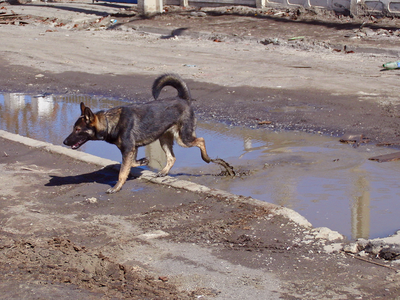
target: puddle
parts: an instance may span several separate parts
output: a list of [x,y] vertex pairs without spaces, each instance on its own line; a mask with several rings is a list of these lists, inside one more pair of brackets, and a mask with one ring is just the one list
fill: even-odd
[[[325,226],[338,231],[352,239],[361,237],[368,238],[384,237],[392,234],[400,228],[400,200],[400,181],[399,162],[379,163],[367,160],[370,157],[395,152],[391,150],[366,144],[356,148],[328,137],[292,132],[276,133],[265,130],[246,129],[199,122],[197,131],[197,135],[205,138],[208,152],[211,158],[222,158],[235,167],[235,171],[249,175],[233,178],[214,176],[222,171],[217,165],[204,163],[200,157],[200,151],[196,148],[185,149],[178,146],[174,148],[177,159],[176,163],[170,175],[234,193],[285,206],[294,209],[304,216],[316,227]],[[59,145],[70,132],[73,125],[80,113],[79,103],[82,101],[95,111],[127,103],[100,97],[43,95],[36,97],[15,93],[0,95],[0,129]],[[100,141],[93,141],[85,144],[78,150],[121,162],[121,156],[117,147]],[[138,158],[149,157],[151,168],[159,169],[165,162],[164,155],[156,143],[139,150]]]

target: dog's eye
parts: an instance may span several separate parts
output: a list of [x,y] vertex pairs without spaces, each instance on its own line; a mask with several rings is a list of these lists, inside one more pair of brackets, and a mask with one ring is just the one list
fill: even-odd
[[82,130],[80,128],[75,128],[75,133],[78,133]]

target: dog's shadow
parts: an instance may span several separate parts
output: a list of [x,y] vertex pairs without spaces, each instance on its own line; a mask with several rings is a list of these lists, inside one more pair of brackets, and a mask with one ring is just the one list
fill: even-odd
[[[103,168],[99,170],[93,172],[75,175],[70,176],[66,176],[48,175],[51,177],[48,183],[45,184],[45,186],[54,186],[73,185],[85,183],[93,183],[106,184],[111,186],[111,187],[115,185],[118,179],[118,175],[120,164],[115,164]],[[182,172],[175,174],[169,174],[168,176],[178,179],[180,177],[194,177],[215,176],[219,176],[214,174],[209,173],[201,174],[191,174]],[[135,174],[129,176],[127,180],[132,180],[140,176],[143,170],[148,168],[137,168]]]
[[68,176],[64,176],[48,175],[51,177],[48,183],[45,184],[45,186],[55,186],[70,185],[86,183],[94,183],[107,184],[113,186],[117,182],[118,176],[118,169],[119,165],[111,165],[106,167],[99,170],[93,172],[76,175]]

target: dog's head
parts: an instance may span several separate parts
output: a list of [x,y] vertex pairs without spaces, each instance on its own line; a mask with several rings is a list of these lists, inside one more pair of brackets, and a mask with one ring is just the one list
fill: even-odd
[[90,108],[85,106],[83,102],[80,105],[81,111],[81,115],[78,119],[74,125],[72,133],[63,141],[64,145],[71,146],[72,149],[77,149],[89,140],[93,140],[97,139],[96,136],[97,129],[96,128],[96,119],[97,119],[96,115],[92,112]]

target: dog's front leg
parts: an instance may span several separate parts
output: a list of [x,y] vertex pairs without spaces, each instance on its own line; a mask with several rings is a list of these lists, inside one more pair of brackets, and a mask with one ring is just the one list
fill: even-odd
[[136,149],[135,149],[123,154],[121,167],[120,170],[119,174],[118,181],[113,188],[108,189],[107,192],[109,194],[118,192],[126,181],[131,169],[133,159],[137,158],[136,157]]

